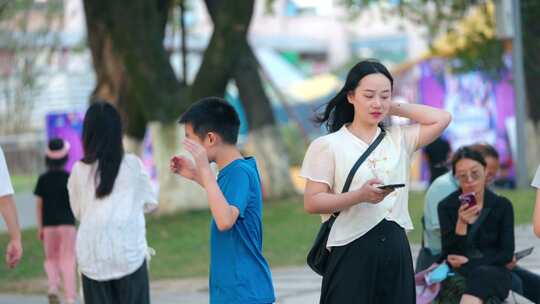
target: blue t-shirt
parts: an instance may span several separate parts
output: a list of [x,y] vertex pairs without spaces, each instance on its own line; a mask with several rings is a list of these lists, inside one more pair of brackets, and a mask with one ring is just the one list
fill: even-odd
[[268,264],[262,254],[262,194],[260,180],[254,157],[235,160],[220,171],[218,177],[218,184],[228,203],[237,207],[240,213],[235,225],[228,231],[219,231],[213,218],[211,224],[211,251],[210,274],[210,304],[232,304],[236,303],[251,304],[273,303],[275,298],[271,275]]

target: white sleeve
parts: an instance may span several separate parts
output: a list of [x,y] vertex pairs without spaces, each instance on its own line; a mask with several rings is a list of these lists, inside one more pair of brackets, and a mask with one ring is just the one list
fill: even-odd
[[536,173],[532,181],[531,185],[536,188],[540,189],[540,165],[537,169]]
[[335,173],[335,160],[334,153],[330,144],[326,138],[322,137],[313,141],[308,148],[305,155],[300,173],[300,176],[306,179],[313,181],[327,184],[331,188],[333,189]]
[[417,148],[419,138],[420,126],[419,124],[413,124],[411,125],[407,125],[401,126],[401,130],[403,143],[406,151],[410,158],[413,155]]
[[80,198],[77,179],[79,172],[78,162],[73,167],[69,178],[67,188],[68,188],[69,200],[72,212],[75,218],[80,221]]
[[14,194],[14,192],[12,184],[10,178],[8,169],[2,149],[0,147],[0,197]]
[[149,213],[155,211],[158,207],[158,203],[157,196],[154,190],[151,182],[150,177],[141,160],[137,157],[135,157],[137,161],[137,167],[139,171],[138,174],[138,180],[139,190],[142,198],[143,208],[145,213]]

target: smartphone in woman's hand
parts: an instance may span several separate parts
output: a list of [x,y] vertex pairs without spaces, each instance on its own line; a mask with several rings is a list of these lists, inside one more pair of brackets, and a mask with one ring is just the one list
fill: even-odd
[[473,192],[469,193],[466,193],[459,196],[459,200],[460,200],[462,204],[467,204],[469,208],[470,207],[475,206],[477,202],[476,200],[475,193]]

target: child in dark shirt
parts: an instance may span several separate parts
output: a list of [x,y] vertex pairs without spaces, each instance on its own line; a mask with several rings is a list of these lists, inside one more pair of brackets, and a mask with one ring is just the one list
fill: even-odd
[[66,303],[75,303],[76,297],[76,275],[75,242],[76,236],[75,221],[70,207],[67,186],[69,174],[64,169],[68,157],[69,143],[55,137],[49,141],[45,159],[48,170],[39,177],[34,193],[36,197],[37,207],[38,236],[43,242],[45,257],[44,267],[48,278],[48,296],[50,304],[60,303],[59,298],[59,292],[60,282],[62,277]]

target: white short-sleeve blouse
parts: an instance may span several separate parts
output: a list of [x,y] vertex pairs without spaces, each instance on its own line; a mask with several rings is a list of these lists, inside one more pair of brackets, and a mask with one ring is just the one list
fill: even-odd
[[14,192],[11,182],[7,165],[4,156],[2,149],[0,147],[0,197],[8,195],[12,195]]
[[147,251],[146,231],[144,213],[155,210],[159,206],[148,175],[139,158],[131,154],[126,154],[123,159],[117,176],[111,194],[101,199],[96,199],[95,194],[96,188],[95,175],[97,163],[90,165],[78,161],[73,168],[68,182],[71,210],[80,223],[77,234],[76,247],[77,259],[80,271],[86,276],[94,280],[103,281],[121,278],[134,272],[141,266],[145,259]]
[[537,169],[536,173],[532,181],[531,185],[536,188],[539,188],[540,190],[540,165]]
[[[408,210],[409,175],[411,158],[416,149],[419,133],[419,124],[404,126],[392,126],[387,129],[387,134],[379,145],[370,155],[357,171],[351,184],[349,192],[360,188],[367,181],[374,178],[382,180],[384,184],[405,183],[406,187],[397,189],[389,195],[381,202],[377,204],[359,202],[359,203],[341,211],[333,226],[328,239],[327,247],[346,245],[362,236],[374,227],[384,219],[395,222],[408,231],[414,228]],[[350,169],[369,145],[351,133],[344,125],[340,130],[318,138],[312,142],[306,153],[300,173],[301,177],[317,182],[328,184],[334,193],[340,193],[343,187]],[[322,220],[327,220],[329,215],[325,215]],[[380,129],[374,138],[379,135]]]

